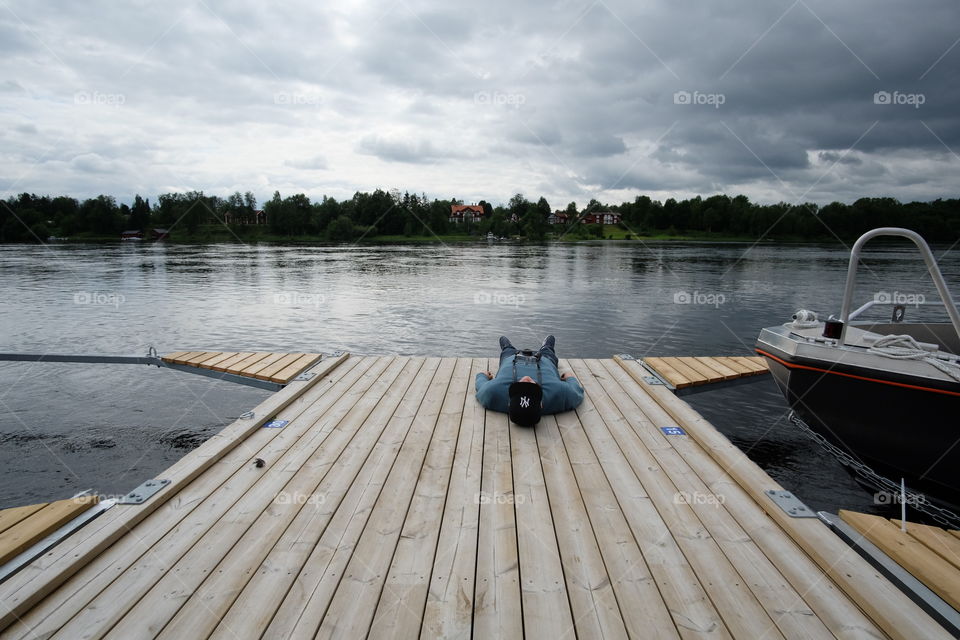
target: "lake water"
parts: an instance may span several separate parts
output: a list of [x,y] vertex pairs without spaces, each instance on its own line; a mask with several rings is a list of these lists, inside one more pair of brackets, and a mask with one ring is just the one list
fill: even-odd
[[[787,321],[797,308],[837,313],[849,254],[843,247],[692,243],[555,244],[540,246],[481,243],[446,246],[184,246],[157,244],[0,246],[0,351],[143,355],[152,344],[161,354],[194,348],[214,350],[347,351],[357,354],[496,355],[498,336],[506,333],[517,346],[538,346],[546,333],[556,334],[560,358],[663,355],[750,355],[760,328]],[[159,473],[198,444],[267,397],[268,392],[173,371],[138,365],[85,365],[0,362],[0,508],[66,497],[89,488],[104,494],[121,494]],[[838,464],[787,422],[785,404],[771,379],[686,398],[772,476],[816,509],[848,508],[882,512]],[[922,294],[937,299],[917,254],[899,245],[870,250],[860,280],[858,302],[882,291]],[[960,256],[941,246],[941,267],[949,282],[960,282]],[[907,318],[923,317],[923,310],[910,309]]]

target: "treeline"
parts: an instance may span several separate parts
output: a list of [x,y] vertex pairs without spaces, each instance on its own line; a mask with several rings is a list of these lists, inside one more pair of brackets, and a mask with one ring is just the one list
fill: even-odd
[[639,195],[631,203],[605,204],[592,200],[581,209],[573,201],[564,208],[568,223],[551,226],[548,219],[554,210],[543,196],[533,202],[520,193],[501,206],[479,201],[484,213],[479,222],[455,223],[450,221],[451,206],[464,203],[457,199],[428,199],[426,195],[379,190],[358,193],[342,201],[327,197],[312,202],[304,193],[283,197],[278,192],[260,208],[252,192],[221,198],[196,191],[160,195],[153,203],[137,195],[131,205],[117,203],[113,197],[104,195],[82,201],[67,196],[49,197],[24,193],[0,202],[0,242],[37,242],[52,237],[117,238],[123,230],[171,229],[174,237],[191,238],[210,230],[222,231],[225,227],[240,237],[266,233],[282,237],[312,237],[337,242],[380,236],[425,236],[457,234],[519,236],[538,241],[550,236],[572,238],[604,237],[604,227],[582,223],[583,215],[599,212],[618,212],[628,234],[710,235],[753,238],[827,240],[854,238],[871,228],[896,225],[916,230],[930,241],[955,242],[960,236],[960,199],[903,203],[891,198],[862,198],[851,204],[835,202],[821,207],[815,204],[754,204],[744,195],[658,201]]

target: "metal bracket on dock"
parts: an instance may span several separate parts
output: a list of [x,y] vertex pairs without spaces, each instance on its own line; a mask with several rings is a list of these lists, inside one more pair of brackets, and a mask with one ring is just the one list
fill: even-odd
[[777,504],[785,513],[791,517],[798,518],[818,518],[817,514],[809,508],[801,501],[789,491],[766,490],[766,492],[773,502]]
[[125,496],[116,502],[119,504],[141,504],[145,502],[164,487],[170,484],[170,479],[152,479],[143,483]]
[[303,372],[293,379],[291,382],[296,381],[307,381],[311,379],[318,374],[311,372]]

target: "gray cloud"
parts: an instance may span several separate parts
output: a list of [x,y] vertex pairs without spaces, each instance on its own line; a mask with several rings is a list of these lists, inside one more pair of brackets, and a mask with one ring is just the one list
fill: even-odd
[[265,198],[276,189],[347,198],[353,191],[395,187],[437,196],[504,201],[517,191],[546,196],[554,206],[594,198],[612,203],[645,192],[659,198],[738,191],[767,202],[802,197],[822,202],[885,194],[907,200],[954,196],[960,136],[960,91],[955,3],[931,0],[915,5],[893,3],[749,0],[735,4],[606,1],[585,5],[571,1],[517,3],[500,0],[461,8],[425,0],[262,4],[250,0],[132,4],[13,1],[0,23],[0,129],[8,153],[0,158],[0,194],[20,190],[90,196],[104,191],[124,197],[138,191],[152,197],[171,188],[195,188],[221,194],[250,189]]

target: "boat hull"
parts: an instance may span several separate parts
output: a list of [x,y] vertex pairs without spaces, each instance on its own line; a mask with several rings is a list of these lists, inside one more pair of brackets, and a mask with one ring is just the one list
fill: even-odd
[[765,357],[773,377],[791,408],[812,428],[833,444],[881,474],[895,481],[904,478],[911,489],[952,505],[960,505],[960,490],[957,471],[960,466],[960,396],[947,385],[933,386],[926,380],[811,358],[802,358],[764,345],[756,351]]

